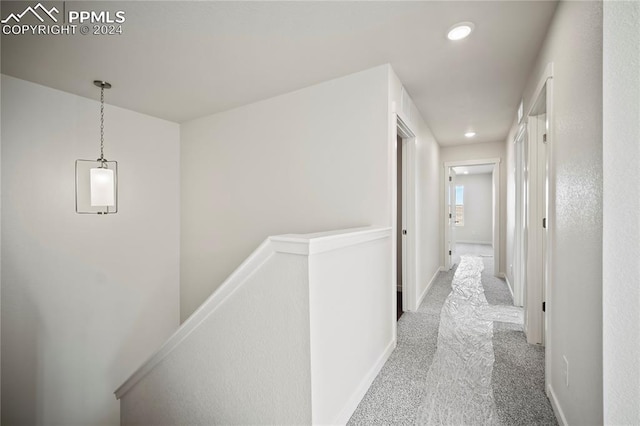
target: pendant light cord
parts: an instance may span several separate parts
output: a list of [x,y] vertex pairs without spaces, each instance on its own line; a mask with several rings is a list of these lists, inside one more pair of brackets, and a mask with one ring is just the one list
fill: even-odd
[[105,161],[104,156],[104,86],[102,86],[101,89],[101,112],[100,141],[100,151],[101,155],[100,160],[103,166]]

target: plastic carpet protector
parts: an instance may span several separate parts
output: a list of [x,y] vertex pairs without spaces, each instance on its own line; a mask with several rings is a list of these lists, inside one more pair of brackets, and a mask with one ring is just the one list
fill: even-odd
[[523,318],[522,309],[511,306],[502,306],[488,305],[481,280],[481,273],[484,267],[481,257],[462,256],[452,282],[452,291],[446,299],[441,312],[437,348],[426,379],[426,395],[418,411],[416,425],[497,425],[498,421],[491,382],[494,361],[493,342],[493,321],[509,322],[522,324]]

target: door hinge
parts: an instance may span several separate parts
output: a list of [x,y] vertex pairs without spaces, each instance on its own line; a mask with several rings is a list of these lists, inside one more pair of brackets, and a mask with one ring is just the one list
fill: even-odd
[[449,218],[451,219],[452,218],[452,214],[450,212],[449,214]]
[[546,143],[547,141],[547,134],[545,134],[547,133],[543,134],[543,142]]
[[449,251],[449,255],[451,256],[452,255],[452,251],[450,249]]
[[407,235],[407,230],[405,229],[403,229],[402,232],[403,235]]
[[546,218],[543,218],[542,225],[542,227],[546,229],[547,225],[546,227]]
[[451,183],[452,179],[452,176],[449,176],[449,180]]
[[545,312],[546,312],[546,302],[542,302],[542,311]]

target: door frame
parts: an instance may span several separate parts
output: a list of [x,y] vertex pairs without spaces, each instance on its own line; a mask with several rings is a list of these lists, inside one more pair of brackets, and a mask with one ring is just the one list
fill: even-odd
[[525,201],[527,197],[527,193],[524,189],[527,185],[526,167],[528,144],[528,132],[526,120],[523,120],[514,139],[514,156],[515,168],[514,173],[515,195],[515,225],[513,248],[513,268],[512,272],[513,278],[513,297],[515,306],[524,307],[526,302],[526,277],[527,235],[526,220],[527,222],[527,212]]
[[[552,277],[554,228],[555,224],[555,169],[553,160],[554,124],[553,97],[553,63],[548,63],[533,93],[531,104],[526,116],[529,142],[529,164],[526,164],[529,172],[529,223],[534,224],[536,232],[528,231],[527,283],[527,294],[532,283],[539,283],[539,287],[532,293],[541,296],[532,301],[528,300],[525,306],[526,332],[528,342],[545,344],[545,387],[549,395],[550,376],[552,368],[552,340],[553,300],[553,282]],[[532,142],[532,133],[537,131],[540,124],[537,118],[543,111],[546,116],[545,122],[547,139],[543,158],[539,158],[538,144]],[[546,303],[546,313],[542,313],[541,301]],[[546,218],[546,228],[542,229],[542,218]]]
[[[399,230],[397,224],[397,137],[401,138],[403,143],[402,150],[403,156],[402,161],[403,195],[402,193],[403,213],[402,223],[407,232],[402,239],[402,258],[403,264],[398,267],[403,268],[402,296],[403,311],[415,311],[418,307],[416,280],[417,271],[416,252],[416,186],[416,134],[411,126],[411,122],[403,116],[401,112],[395,110],[395,103],[393,103],[390,125],[390,140],[389,144],[390,172],[391,219],[392,225],[392,278],[394,296],[392,300],[395,300],[397,269],[397,237]],[[396,302],[393,302],[393,310],[394,334],[396,329],[395,325],[397,312]]]
[[447,219],[448,211],[446,196],[448,188],[448,184],[449,168],[460,166],[468,166],[494,164],[492,181],[493,191],[493,209],[492,220],[493,228],[492,239],[494,262],[494,270],[493,272],[495,276],[501,276],[500,267],[500,184],[500,170],[501,158],[490,158],[488,159],[464,160],[459,161],[443,162],[443,168],[442,179],[445,196],[443,200],[444,211],[443,222],[444,226],[443,263],[443,270],[450,270],[452,266],[448,256],[449,246],[449,228]]

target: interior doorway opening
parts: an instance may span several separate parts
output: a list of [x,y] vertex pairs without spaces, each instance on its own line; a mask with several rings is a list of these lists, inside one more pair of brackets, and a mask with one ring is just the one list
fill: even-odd
[[396,262],[398,266],[396,273],[396,320],[399,320],[404,311],[403,302],[403,269],[406,269],[405,263],[403,259],[403,235],[406,231],[403,221],[404,203],[406,199],[403,182],[404,178],[403,167],[403,138],[398,134],[397,139],[397,157],[396,161],[397,167],[396,175],[397,183],[397,229],[401,231],[397,233]]
[[524,330],[528,343],[545,345],[545,383],[548,392],[549,379],[552,369],[553,352],[551,335],[552,331],[553,311],[552,291],[553,287],[551,271],[553,258],[552,251],[553,231],[555,220],[553,172],[551,147],[553,143],[553,63],[548,63],[532,97],[533,101],[521,124],[515,139],[515,197],[516,205],[514,241],[514,299],[523,305],[525,311]]
[[547,304],[549,300],[549,231],[550,225],[549,210],[549,153],[548,146],[551,141],[550,122],[550,90],[551,80],[544,79],[540,86],[534,101],[527,115],[526,134],[522,136],[521,146],[517,147],[522,153],[519,168],[525,171],[522,186],[516,188],[516,198],[521,197],[523,202],[516,207],[520,210],[516,212],[522,219],[517,234],[523,235],[520,256],[515,258],[520,272],[521,286],[524,294],[525,318],[525,332],[528,342],[534,344],[547,345]]
[[[444,249],[445,269],[449,271],[459,260],[458,243],[479,245],[470,249],[480,255],[491,256],[494,260],[494,266],[493,275],[499,276],[500,246],[499,242],[500,206],[500,158],[449,162],[444,164],[445,223],[444,230]],[[480,223],[474,230],[475,234],[465,233],[463,239],[460,238],[460,232],[465,226],[465,218],[469,218],[474,212],[465,205],[465,188],[461,181],[467,181],[464,177],[472,174],[485,175],[490,181],[478,198],[476,208],[480,205],[486,204],[486,208],[490,210],[489,217],[481,218]],[[471,228],[468,224],[465,228]]]
[[393,172],[392,195],[393,259],[394,304],[395,314],[394,322],[398,320],[403,312],[417,310],[416,271],[416,216],[415,212],[416,200],[415,190],[416,186],[415,154],[416,136],[401,115],[393,113],[394,132],[391,147],[393,152],[391,165]]
[[484,165],[458,166],[452,168],[455,175],[455,184],[451,195],[453,199],[453,224],[455,233],[451,239],[452,260],[454,264],[459,264],[461,256],[466,254],[489,258],[493,258],[493,225],[492,221],[493,207],[493,163]]

